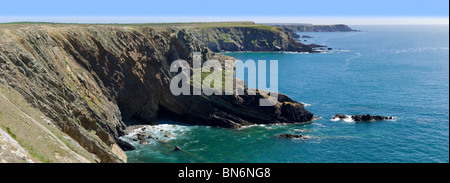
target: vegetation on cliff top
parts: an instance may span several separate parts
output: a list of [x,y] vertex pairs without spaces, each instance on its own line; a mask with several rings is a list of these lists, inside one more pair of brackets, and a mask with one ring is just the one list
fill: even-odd
[[163,27],[167,27],[190,28],[197,28],[220,27],[251,27],[265,29],[271,29],[276,28],[275,26],[256,24],[250,21],[245,21],[241,22],[191,22],[169,23],[126,23],[122,24],[118,23],[96,23],[92,24],[86,23],[67,23],[45,22],[16,22],[0,23],[0,25],[56,25],[54,26],[61,25],[106,25],[129,26],[140,26]]

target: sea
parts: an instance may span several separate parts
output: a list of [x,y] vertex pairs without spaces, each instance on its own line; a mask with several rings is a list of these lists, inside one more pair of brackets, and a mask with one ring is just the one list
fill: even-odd
[[[449,25],[353,25],[359,32],[299,32],[313,38],[300,38],[299,41],[308,44],[312,43],[327,46],[332,49],[310,54],[294,53],[227,52],[223,54],[242,60],[278,60],[278,91],[299,102],[306,104],[306,109],[320,118],[309,123],[293,124],[255,125],[237,129],[229,129],[214,127],[183,124],[169,119],[161,119],[159,125],[147,126],[144,131],[154,137],[149,144],[141,144],[132,140],[140,129],[122,137],[138,148],[127,152],[128,162],[159,163],[449,163]],[[394,116],[394,120],[364,122],[355,122],[351,120],[331,120],[334,114],[356,115],[363,114]],[[291,139],[277,138],[280,133],[302,134],[309,139]],[[174,151],[175,146],[181,147],[182,151]]]

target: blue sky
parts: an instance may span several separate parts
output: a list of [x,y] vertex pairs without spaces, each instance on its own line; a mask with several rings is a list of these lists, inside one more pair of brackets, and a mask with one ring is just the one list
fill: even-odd
[[[188,17],[196,17],[199,19],[211,17],[221,17],[224,19],[232,19],[241,17],[250,18],[255,18],[268,17],[320,17],[324,18],[343,17],[351,18],[360,17],[411,17],[448,18],[449,12],[449,0],[379,0],[375,1],[353,0],[312,0],[304,1],[286,0],[282,1],[278,0],[264,0],[254,1],[234,0],[210,1],[202,0],[174,1],[166,0],[155,1],[145,0],[127,0],[123,1],[111,0],[17,0],[6,1],[0,2],[0,21],[5,21],[14,17],[17,18],[34,20],[44,17],[66,17],[69,21],[71,17],[83,17],[98,18],[91,21],[103,21],[108,20],[104,17],[134,17],[138,19],[144,17],[172,17],[171,21],[176,21],[178,16],[181,22]],[[97,19],[102,16],[105,19]],[[157,22],[157,18],[152,20]]]

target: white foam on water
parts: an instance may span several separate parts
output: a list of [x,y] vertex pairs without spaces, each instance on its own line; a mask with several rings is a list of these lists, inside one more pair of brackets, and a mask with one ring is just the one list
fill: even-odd
[[315,121],[321,119],[323,117],[316,116],[312,118],[311,121]]
[[345,123],[346,122],[350,123],[355,122],[351,117],[352,116],[346,116],[346,118],[342,119]]
[[237,130],[242,130],[252,128],[263,128],[269,130],[270,130],[274,129],[272,124],[268,125],[267,125],[255,124],[257,125],[252,125],[242,126],[236,129]]
[[339,118],[334,118],[330,119],[330,121],[339,121],[341,119]]
[[355,122],[350,115],[345,115],[344,114],[345,118],[334,118],[334,116],[331,120],[330,118],[330,121],[338,121],[342,120],[342,121],[350,123]]
[[306,133],[304,132],[309,132],[309,130],[301,129],[294,129],[295,132],[301,132]]
[[318,123],[311,123],[314,125],[321,127],[327,127],[325,125]]
[[281,53],[288,54],[309,54],[309,52],[295,52],[289,51],[285,51]]
[[306,104],[308,103],[299,102],[302,104],[306,107],[311,106],[311,104]]
[[159,125],[146,125],[139,128],[135,129],[123,137],[124,140],[130,140],[137,137],[137,134],[144,133],[153,137],[154,138],[148,138],[149,141],[156,140],[157,137],[160,142],[165,142],[176,139],[179,135],[180,136],[184,135],[186,132],[190,131],[191,127],[189,126],[180,125],[172,124],[161,124]]
[[385,121],[396,121],[397,119],[397,117],[396,116],[392,116],[392,119],[388,119]]

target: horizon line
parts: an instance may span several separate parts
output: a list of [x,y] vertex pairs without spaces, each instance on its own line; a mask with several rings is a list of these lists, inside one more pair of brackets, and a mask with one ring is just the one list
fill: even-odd
[[198,17],[194,16],[190,17],[172,16],[0,16],[0,23],[31,22],[62,23],[83,24],[131,24],[154,23],[190,23],[213,22],[254,22],[258,24],[267,23],[298,23],[318,25],[343,24],[350,25],[449,25],[449,17],[424,16],[343,16],[336,16],[332,17],[328,16],[303,16],[299,17],[287,16],[268,16],[242,17],[225,16],[203,17]]

